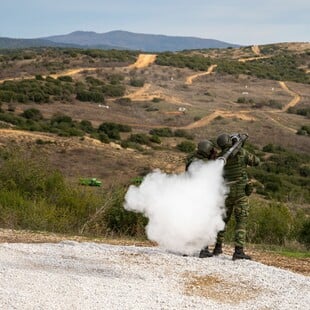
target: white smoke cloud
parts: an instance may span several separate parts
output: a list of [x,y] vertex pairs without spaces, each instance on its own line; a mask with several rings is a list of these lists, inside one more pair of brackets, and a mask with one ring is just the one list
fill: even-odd
[[207,163],[200,161],[194,161],[186,172],[179,174],[167,174],[157,170],[147,175],[144,179],[140,186],[131,185],[125,197],[125,209],[132,211],[143,213],[149,220],[146,230],[147,235],[149,239],[156,242],[162,247],[170,251],[187,254],[192,254],[206,246],[214,243],[218,232],[224,228],[223,215],[224,217],[224,203],[228,190],[224,183],[223,175],[223,165],[222,161],[211,161]]

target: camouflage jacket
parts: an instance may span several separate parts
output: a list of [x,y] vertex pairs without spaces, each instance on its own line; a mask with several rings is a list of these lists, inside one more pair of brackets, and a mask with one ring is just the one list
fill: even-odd
[[[237,184],[239,188],[244,188],[248,182],[248,178],[246,168],[248,166],[254,166],[259,165],[260,161],[258,157],[241,148],[241,149],[234,157],[229,157],[226,164],[224,168],[224,177],[227,183],[231,185]],[[220,156],[227,151],[225,148]]]

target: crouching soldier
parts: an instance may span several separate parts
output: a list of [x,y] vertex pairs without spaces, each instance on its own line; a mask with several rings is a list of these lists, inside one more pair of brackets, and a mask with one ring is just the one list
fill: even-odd
[[[207,140],[203,140],[198,143],[197,150],[191,155],[187,158],[186,163],[186,169],[187,171],[191,163],[195,161],[196,160],[202,160],[206,162],[210,160],[215,160],[217,155],[217,153],[216,149],[214,145],[211,141]],[[199,256],[200,258],[211,257],[212,255],[209,250],[207,245],[205,248],[201,250]]]

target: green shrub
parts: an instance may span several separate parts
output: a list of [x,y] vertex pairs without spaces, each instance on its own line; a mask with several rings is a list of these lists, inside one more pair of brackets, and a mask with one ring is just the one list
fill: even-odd
[[310,126],[303,125],[297,132],[298,135],[301,135],[310,136]]
[[121,146],[124,148],[129,148],[137,150],[141,152],[144,150],[142,146],[139,144],[135,142],[132,142],[128,140],[124,140],[122,141],[121,142]]
[[14,150],[7,149],[1,153],[0,185],[0,223],[2,227],[52,231],[53,232],[63,232],[78,233],[81,226],[95,211],[102,203],[101,198],[90,191],[86,190],[82,190],[66,182],[64,178],[60,172],[54,169],[46,162],[41,153],[25,153],[15,148]]
[[194,138],[194,136],[187,131],[183,129],[178,129],[174,131],[174,136],[177,137],[183,137],[189,140],[195,139]]
[[41,112],[40,111],[40,110],[33,108],[32,108],[25,110],[21,115],[21,116],[26,118],[29,119],[37,121],[43,119],[43,116]]
[[292,226],[293,222],[292,216],[288,208],[281,204],[272,203],[264,207],[262,206],[255,208],[251,209],[251,221],[248,226],[250,230],[249,231],[249,237],[253,243],[264,243],[271,244],[284,245],[286,240],[288,239],[292,230]]
[[82,90],[78,92],[77,93],[76,98],[77,100],[85,102],[86,101],[98,103],[104,103],[105,101],[105,99],[102,93],[94,91],[90,91]]
[[150,140],[152,142],[157,144],[161,144],[161,141],[159,136],[155,135],[151,135]]
[[91,122],[87,120],[82,120],[80,123],[80,128],[85,132],[90,133],[94,132],[95,129],[93,127]]
[[151,129],[149,133],[152,135],[156,135],[160,137],[172,137],[173,135],[173,133],[171,129],[167,127],[165,128],[159,128]]
[[126,190],[125,188],[121,188],[114,191],[110,204],[106,207],[103,218],[104,222],[106,226],[107,233],[113,235],[123,235],[145,237],[145,227],[147,223],[147,219],[140,214],[141,213],[136,213],[125,210],[123,206]]
[[132,78],[130,81],[130,85],[136,87],[143,87],[144,85],[144,80],[140,79]]
[[122,85],[117,84],[117,85],[112,84],[110,85],[106,85],[102,86],[101,90],[106,96],[113,97],[120,97],[124,95],[126,90],[124,86]]
[[196,144],[194,142],[190,141],[186,140],[188,141],[183,141],[177,145],[177,147],[180,151],[184,152],[189,153],[193,152],[196,148]]
[[299,241],[303,244],[309,249],[310,249],[310,219],[306,219],[308,220],[305,220],[300,231],[298,233],[298,241]]
[[16,94],[12,91],[0,90],[0,101],[8,103],[15,100],[16,98]]
[[129,132],[131,131],[131,127],[127,125],[119,124],[111,122],[103,122],[98,128],[98,132],[104,132],[110,139],[114,139],[119,140],[120,138],[120,132]]
[[107,134],[102,132],[100,134],[99,132],[98,139],[103,143],[110,143],[110,140]]
[[128,139],[129,141],[134,142],[139,144],[148,145],[150,144],[150,137],[148,135],[141,133],[137,134],[131,134]]
[[[272,202],[268,204],[254,201],[250,203],[250,209],[247,226],[247,232],[246,236],[249,243],[262,244],[285,245],[287,241],[296,239],[293,233],[297,224],[293,213],[284,204]],[[227,228],[225,239],[230,241],[234,241],[234,234],[235,220],[233,216],[232,217]]]
[[73,80],[71,76],[59,76],[57,79],[61,81],[67,82],[71,82],[69,83],[73,82]]

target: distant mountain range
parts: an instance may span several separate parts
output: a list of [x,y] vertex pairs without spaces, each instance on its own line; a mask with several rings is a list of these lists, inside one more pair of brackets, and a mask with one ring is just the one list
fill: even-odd
[[42,38],[30,39],[26,39],[0,38],[0,48],[9,48],[44,47],[65,47],[88,48],[111,49],[119,49],[136,50],[148,52],[179,51],[189,49],[222,48],[233,47],[240,47],[240,45],[234,44],[212,39],[205,39],[194,37],[172,36],[134,33],[125,31],[113,31],[105,33],[101,33],[80,31],[76,31],[69,34],[63,35],[51,36]]

